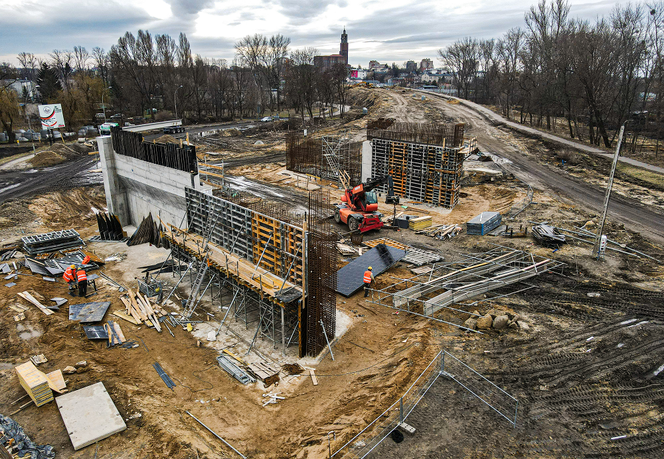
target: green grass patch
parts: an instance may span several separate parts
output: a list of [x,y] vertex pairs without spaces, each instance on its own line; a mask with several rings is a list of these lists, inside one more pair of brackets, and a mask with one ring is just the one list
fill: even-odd
[[651,171],[619,162],[617,166],[617,171],[626,178],[632,178],[641,183],[642,185],[647,186],[660,190],[664,190],[664,175]]

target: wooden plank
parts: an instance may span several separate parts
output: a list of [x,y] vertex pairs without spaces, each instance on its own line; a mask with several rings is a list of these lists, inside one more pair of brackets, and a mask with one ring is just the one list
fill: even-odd
[[113,326],[116,333],[120,339],[121,343],[123,343],[127,341],[124,335],[119,323],[115,322],[114,322]]
[[310,372],[310,376],[312,380],[313,385],[316,386],[318,385],[318,381],[315,375],[314,369],[310,369],[309,372]]
[[53,311],[45,307],[28,292],[24,291],[25,292],[21,292],[17,293],[20,297],[31,303],[35,306],[46,315],[50,315],[54,313]]
[[[137,311],[134,309],[131,303],[128,299],[124,297],[120,297],[121,301],[125,304],[127,313],[123,315],[114,314],[137,325],[143,324],[141,318]],[[124,315],[133,319],[133,321],[127,319]],[[121,311],[116,311],[119,312]]]
[[62,371],[58,369],[45,375],[48,380],[49,387],[53,390],[61,394],[66,392],[66,383]]
[[119,318],[120,318],[131,323],[135,325],[140,325],[142,322],[139,321],[135,318],[129,315],[122,311],[116,311],[112,313],[112,314]]

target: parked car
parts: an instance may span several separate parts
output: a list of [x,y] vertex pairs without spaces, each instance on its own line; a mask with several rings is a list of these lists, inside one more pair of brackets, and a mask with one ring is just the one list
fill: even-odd
[[259,121],[264,122],[268,122],[272,121],[272,117],[271,116],[268,116],[264,117]]

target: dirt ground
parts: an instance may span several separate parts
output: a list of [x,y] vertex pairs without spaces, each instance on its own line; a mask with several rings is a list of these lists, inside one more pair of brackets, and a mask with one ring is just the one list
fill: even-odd
[[[232,320],[213,343],[204,339],[208,331],[216,329],[228,295],[220,302],[205,301],[194,330],[173,329],[175,336],[118,320],[127,338],[139,344],[133,349],[113,348],[87,340],[79,324],[68,320],[66,305],[49,317],[15,295],[20,291],[31,290],[45,299],[67,295],[64,282],[49,283],[23,269],[18,281],[0,297],[0,412],[7,415],[23,403],[11,404],[24,394],[12,369],[33,355],[44,353],[49,360],[39,368],[48,372],[86,359],[88,366],[66,377],[70,391],[102,380],[127,424],[127,430],[75,453],[54,402],[39,408],[29,406],[13,416],[37,444],[53,444],[61,458],[212,458],[237,456],[184,412],[193,414],[249,458],[327,458],[329,431],[337,434],[330,447],[334,452],[399,398],[441,348],[450,352],[520,400],[516,429],[454,381],[440,377],[407,420],[417,431],[399,444],[388,438],[369,456],[379,458],[662,457],[664,390],[662,264],[611,252],[600,262],[591,258],[590,246],[572,242],[555,251],[536,245],[532,239],[459,235],[443,242],[408,230],[366,234],[365,239],[387,237],[422,248],[440,251],[447,261],[457,260],[460,253],[482,252],[501,245],[565,262],[563,273],[543,275],[456,306],[484,314],[493,310],[519,314],[523,327],[470,335],[457,328],[377,305],[358,295],[337,299],[339,331],[331,357],[298,359],[294,344],[284,354],[265,339],[246,355],[255,326]],[[96,232],[93,210],[105,207],[102,187],[87,187],[1,203],[0,236],[6,244],[24,235],[75,227],[86,240]],[[251,179],[279,194],[284,201],[301,202],[303,181],[284,173],[283,132],[267,128],[210,138],[208,154],[229,160],[229,173]],[[463,187],[460,204],[452,211],[406,201],[396,211],[432,216],[434,223],[461,224],[487,209],[507,214],[525,203],[527,185],[508,173],[491,181],[476,180]],[[369,116],[333,123],[320,129],[361,129],[373,117],[397,116],[404,121],[453,120],[440,103],[395,90],[352,90],[352,105],[369,108]],[[294,376],[281,373],[279,384],[265,389],[263,382],[244,387],[219,368],[214,357],[224,348],[248,360],[265,360],[277,366],[293,362],[315,370],[319,383],[316,387],[308,375]],[[545,221],[569,227],[598,221],[597,213],[538,186],[531,204],[509,224],[515,227]],[[165,260],[168,251],[146,245],[131,247],[117,243],[90,243],[87,248],[102,259],[120,254],[121,261],[109,261],[102,271],[124,285],[134,288],[141,267]],[[585,174],[573,168],[592,166],[583,157],[558,168],[559,152],[545,154],[548,147],[500,131],[496,139],[569,174]],[[664,260],[664,248],[610,217],[605,231],[611,239]],[[92,301],[111,301],[110,312],[123,308],[116,286],[99,280],[99,292]],[[377,279],[379,289],[412,275],[410,264],[400,263]],[[151,366],[158,361],[177,386],[169,390]],[[461,325],[470,314],[448,313],[440,317]],[[264,394],[277,393],[285,399],[263,408]],[[17,304],[27,307],[24,321],[14,322]],[[618,180],[618,187],[632,194],[634,184]],[[187,297],[188,284],[185,280],[175,300]],[[380,203],[379,211],[392,216],[393,207]],[[325,183],[315,183],[336,196],[340,192]],[[168,274],[161,276],[169,287],[176,280]],[[67,297],[72,304],[91,300]]]

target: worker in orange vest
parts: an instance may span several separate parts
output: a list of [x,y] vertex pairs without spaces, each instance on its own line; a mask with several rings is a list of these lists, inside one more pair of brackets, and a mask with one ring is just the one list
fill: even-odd
[[85,297],[87,292],[87,277],[86,273],[84,269],[81,269],[77,271],[77,275],[79,294],[80,297]]
[[364,289],[365,293],[364,297],[367,297],[369,294],[369,289],[374,279],[374,277],[372,273],[372,268],[370,265],[364,273],[363,279],[364,283]]
[[84,265],[89,264],[91,260],[89,255],[86,255],[82,262]]
[[69,268],[66,269],[63,275],[63,279],[68,283],[69,291],[70,295],[74,296],[74,291],[76,288],[76,266],[72,264]]

